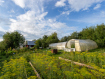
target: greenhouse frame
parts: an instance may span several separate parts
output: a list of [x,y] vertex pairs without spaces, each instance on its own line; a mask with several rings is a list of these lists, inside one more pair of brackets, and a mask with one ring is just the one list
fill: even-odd
[[97,48],[99,46],[96,44],[97,43],[92,40],[86,39],[88,40],[78,39],[72,39],[70,40],[65,42],[55,43],[50,44],[49,47],[53,49],[63,50],[71,52],[69,51],[77,51],[81,52],[82,51],[86,51]]

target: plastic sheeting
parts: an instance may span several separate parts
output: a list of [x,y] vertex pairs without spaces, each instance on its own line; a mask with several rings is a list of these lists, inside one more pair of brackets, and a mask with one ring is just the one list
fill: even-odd
[[49,45],[49,47],[53,49],[64,50],[68,48],[68,49],[72,49],[72,46],[73,44],[76,51],[81,51],[79,52],[84,51],[86,51],[97,48],[98,47],[96,43],[97,42],[95,42],[91,40],[86,40],[76,39],[72,39],[66,42],[56,43],[54,43]]
[[71,45],[74,44],[75,44],[75,47],[76,51],[86,51],[97,48],[98,47],[96,43],[96,42],[93,41],[88,39],[88,40],[74,39],[70,40],[67,42],[67,48],[71,48]]
[[48,46],[53,49],[64,50],[65,46],[67,42],[62,42],[58,43],[53,43]]

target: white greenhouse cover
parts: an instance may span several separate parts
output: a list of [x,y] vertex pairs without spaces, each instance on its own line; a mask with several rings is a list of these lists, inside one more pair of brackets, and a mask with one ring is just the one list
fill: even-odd
[[[50,48],[54,49],[63,50],[71,49],[73,48],[71,48],[73,44],[74,46],[76,51],[84,51],[94,49],[98,47],[96,43],[96,42],[93,41],[88,39],[89,40],[76,39],[72,39],[66,42],[54,43],[49,45]],[[69,50],[69,51],[70,51],[71,50]]]
[[62,42],[58,43],[53,43],[49,45],[50,48],[55,49],[64,50],[65,46],[67,42]]

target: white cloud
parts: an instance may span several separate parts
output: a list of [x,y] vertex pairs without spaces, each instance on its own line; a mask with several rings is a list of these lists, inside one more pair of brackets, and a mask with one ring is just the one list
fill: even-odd
[[69,15],[70,13],[70,11],[63,11],[62,14],[65,14]]
[[66,5],[65,2],[67,0],[59,0],[61,1],[56,1],[58,2],[54,5],[57,7],[62,7]]
[[2,37],[1,39],[0,37],[0,41],[3,41]]
[[9,12],[11,13],[15,13],[15,11],[13,9]]
[[69,4],[70,4],[70,8],[75,11],[86,10],[90,7],[95,3],[99,3],[103,1],[104,0],[68,0]]
[[10,21],[13,23],[11,23],[9,31],[12,31],[17,30],[21,32],[26,38],[30,40],[31,39],[35,39],[36,37],[36,39],[41,37],[46,34],[46,35],[50,35],[52,32],[56,32],[58,33],[60,37],[64,34],[62,33],[66,33],[68,31],[74,30],[73,28],[69,27],[64,23],[58,22],[55,17],[55,19],[49,18],[51,19],[45,19],[45,18],[48,13],[49,12],[45,12],[44,9],[43,4],[43,0],[38,0],[34,1],[36,0],[31,0],[32,2],[26,1],[25,4],[27,4],[29,2],[29,5],[24,6],[26,7],[24,8],[30,8],[30,10],[25,13],[20,15],[15,18],[17,19],[12,19],[11,17]]
[[26,7],[25,6],[25,0],[12,0],[14,3],[22,8]]
[[0,7],[4,2],[4,0],[0,0]]
[[100,4],[102,1],[105,1],[103,0],[67,0],[68,2],[68,4],[65,3],[66,0],[59,0],[61,1],[57,1],[55,5],[56,7],[60,7],[64,6],[65,7],[69,7],[68,10],[63,11],[62,14],[67,14],[68,16],[70,12],[74,11],[87,10],[91,7],[92,7],[93,4],[97,4],[97,3],[99,4],[95,7],[93,8],[96,9],[101,7]]
[[101,7],[101,4],[97,4],[93,9],[95,10]]
[[46,34],[47,35],[51,34],[52,32],[56,32],[60,34],[62,34],[68,30],[75,30],[72,28],[68,27],[65,23],[57,22],[56,19],[44,19],[44,18],[47,14],[47,12],[45,12],[42,14],[35,16],[34,12],[35,13],[36,12],[30,11],[28,11],[28,12],[24,14],[17,17],[17,20],[11,19],[10,19],[12,22],[10,27],[10,31],[18,30],[23,32],[28,34],[25,34],[26,38],[28,37],[32,38],[29,36],[31,34],[37,37],[37,38],[41,37]]
[[5,32],[7,31],[1,27],[0,26],[0,31]]

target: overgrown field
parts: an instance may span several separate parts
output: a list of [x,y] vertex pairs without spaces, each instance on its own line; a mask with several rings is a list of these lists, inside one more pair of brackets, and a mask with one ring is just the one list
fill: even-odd
[[[3,56],[0,56],[1,57],[0,60],[0,79],[38,79],[32,68],[29,63],[29,60],[33,65],[34,67],[40,75],[42,79],[104,79],[105,77],[105,49],[98,49],[90,51],[82,52],[70,52],[58,51],[58,54],[52,54],[50,50],[42,49],[44,50],[29,50],[25,52],[22,52],[17,54],[11,55],[7,57]],[[72,63],[73,62],[68,62],[64,60],[60,60],[59,57],[60,57],[71,60],[76,62],[83,63],[85,64],[93,67],[93,69],[86,67],[77,65]]]

